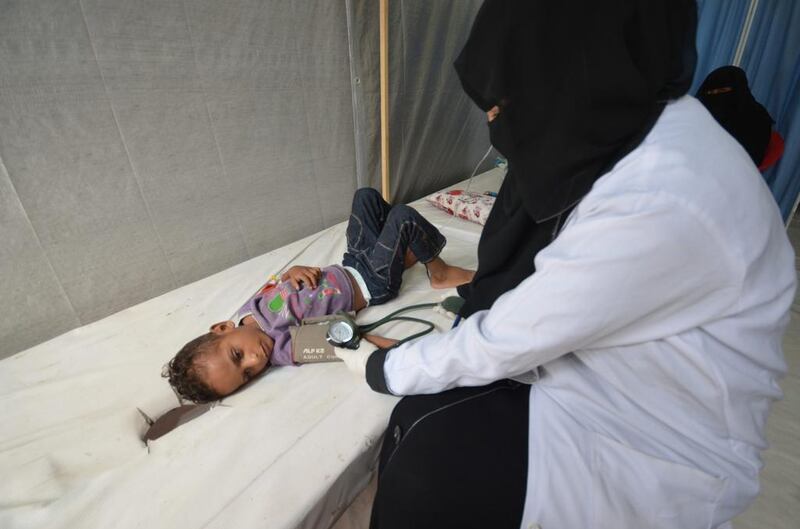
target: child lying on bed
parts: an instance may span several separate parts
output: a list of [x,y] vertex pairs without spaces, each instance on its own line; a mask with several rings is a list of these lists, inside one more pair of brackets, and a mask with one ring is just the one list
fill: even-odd
[[[404,205],[390,206],[375,189],[363,188],[356,191],[346,233],[347,249],[341,266],[333,265],[324,268],[295,266],[283,274],[278,284],[269,284],[244,304],[230,321],[215,323],[207,333],[187,343],[168,364],[166,376],[173,387],[181,397],[195,402],[207,402],[229,395],[271,365],[293,365],[289,328],[305,319],[345,311],[358,311],[367,306],[386,303],[398,295],[404,270],[418,261],[425,264],[432,288],[451,288],[470,281],[475,272],[447,264],[438,256],[446,242],[445,237],[413,208]],[[389,347],[395,341],[375,336],[366,336],[368,340],[380,347]]]

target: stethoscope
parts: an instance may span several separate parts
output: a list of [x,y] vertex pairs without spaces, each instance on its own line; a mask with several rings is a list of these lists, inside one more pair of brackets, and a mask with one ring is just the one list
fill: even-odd
[[387,323],[394,321],[405,321],[423,324],[427,328],[400,340],[393,346],[397,346],[430,333],[435,327],[433,323],[427,320],[408,316],[399,316],[399,314],[422,309],[440,306],[446,311],[457,314],[465,300],[457,296],[450,296],[440,302],[417,304],[401,308],[372,323],[360,325],[346,312],[339,312],[333,315],[329,321],[326,336],[326,340],[334,346],[357,350],[363,335]]

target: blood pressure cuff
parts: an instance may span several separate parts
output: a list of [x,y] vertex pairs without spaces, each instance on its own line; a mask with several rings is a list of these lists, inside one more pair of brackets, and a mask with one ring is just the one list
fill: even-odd
[[335,315],[328,315],[303,320],[300,326],[290,327],[293,360],[298,364],[341,361],[335,354],[333,345],[326,340],[329,322],[335,319]]

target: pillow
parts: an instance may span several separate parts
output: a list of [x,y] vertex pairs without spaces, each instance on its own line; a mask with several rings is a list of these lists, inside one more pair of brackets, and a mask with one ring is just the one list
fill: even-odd
[[444,191],[436,193],[427,197],[427,200],[436,207],[445,211],[457,217],[484,225],[490,213],[495,201],[496,194],[472,192],[455,189],[454,190]]

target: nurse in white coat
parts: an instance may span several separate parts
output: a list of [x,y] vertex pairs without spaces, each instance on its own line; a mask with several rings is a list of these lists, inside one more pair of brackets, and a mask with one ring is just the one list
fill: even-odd
[[[387,350],[357,352],[344,358],[353,369],[365,368],[372,388],[397,395],[435,394],[459,387],[484,387],[504,378],[532,381],[527,392],[526,454],[509,453],[500,465],[513,470],[515,460],[525,464],[523,483],[502,496],[520,494],[517,517],[501,526],[540,527],[545,529],[622,528],[704,529],[722,527],[750,504],[759,492],[760,452],[766,448],[765,426],[771,403],[782,395],[776,380],[786,371],[780,344],[795,291],[794,255],[773,197],[745,150],[690,95],[662,101],[655,118],[631,147],[599,169],[585,191],[556,224],[551,241],[529,258],[534,271],[449,331]],[[429,423],[425,436],[388,429],[372,527],[448,527],[448,512],[431,510],[435,498],[416,515],[413,504],[424,500],[413,493],[424,467],[448,450],[436,444],[436,435],[470,437],[470,430],[481,425],[453,423],[442,411],[453,407],[452,402],[424,412],[411,425]],[[618,26],[628,36],[642,35],[630,27],[652,15],[658,1],[649,0],[631,15],[633,2],[594,2],[624,19]],[[502,477],[489,482],[459,474],[453,490],[502,487]],[[482,440],[464,465],[504,447],[509,439]],[[540,224],[533,213],[544,205],[525,203],[526,184],[518,172],[515,184],[527,214]],[[510,159],[525,160],[512,126]],[[586,15],[608,25],[609,19],[585,2]],[[491,507],[472,500],[463,508],[476,514]],[[511,114],[520,101],[512,98],[497,110]],[[408,439],[410,457],[403,457],[404,444],[392,434]],[[557,13],[558,3],[531,2]],[[379,512],[399,504],[390,520]],[[404,461],[403,468],[391,470],[391,458]],[[470,406],[468,398],[454,400],[455,406]],[[512,25],[530,12],[511,15]],[[481,10],[486,17],[492,1]],[[470,38],[475,38],[481,14]]]

